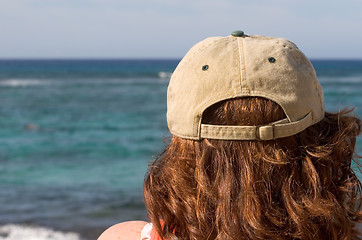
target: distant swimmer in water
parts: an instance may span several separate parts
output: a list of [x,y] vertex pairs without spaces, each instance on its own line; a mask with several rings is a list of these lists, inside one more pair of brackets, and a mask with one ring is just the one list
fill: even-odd
[[32,123],[29,123],[25,125],[24,129],[31,131],[35,131],[38,130],[38,126],[37,125]]
[[111,227],[100,236],[99,240],[268,240],[360,240],[357,226],[361,221],[361,184],[350,164],[359,159],[355,151],[356,138],[361,132],[361,120],[351,114],[351,108],[335,113],[325,112],[323,92],[312,64],[293,42],[286,39],[245,34],[241,31],[235,31],[230,36],[208,38],[195,45],[181,61],[171,77],[167,92],[167,123],[173,139],[149,167],[144,182],[144,197],[150,223],[138,221],[120,223]]

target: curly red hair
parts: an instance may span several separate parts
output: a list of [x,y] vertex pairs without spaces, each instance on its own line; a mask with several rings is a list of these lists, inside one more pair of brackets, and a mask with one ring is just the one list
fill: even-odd
[[[354,151],[357,136],[361,133],[361,120],[349,114],[352,110],[344,110],[336,114],[326,113],[323,120],[294,136],[267,141],[241,140],[237,141],[204,139],[199,141],[183,139],[173,135],[170,143],[166,148],[150,166],[144,182],[145,202],[150,219],[161,238],[171,240],[213,240],[260,240],[271,239],[336,240],[359,239],[355,224],[361,221],[361,184],[351,167],[351,161],[360,159]],[[261,125],[285,118],[283,110],[276,103],[262,98],[250,97],[224,101],[212,106],[206,110],[203,116],[203,123],[229,125]]]

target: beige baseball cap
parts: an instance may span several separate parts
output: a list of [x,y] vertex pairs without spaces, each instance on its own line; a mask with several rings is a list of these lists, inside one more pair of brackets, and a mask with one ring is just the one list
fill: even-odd
[[[244,140],[270,140],[295,135],[310,126],[320,121],[324,116],[323,91],[317,79],[315,71],[312,65],[305,55],[298,49],[296,45],[287,39],[244,34],[244,31],[235,31],[228,37],[210,37],[194,45],[180,62],[172,75],[167,92],[167,121],[169,129],[172,134],[182,138],[198,140],[203,139]],[[262,126],[231,126],[202,124],[203,111],[212,105],[224,100],[250,96],[262,97],[273,101],[281,106],[287,118]]]

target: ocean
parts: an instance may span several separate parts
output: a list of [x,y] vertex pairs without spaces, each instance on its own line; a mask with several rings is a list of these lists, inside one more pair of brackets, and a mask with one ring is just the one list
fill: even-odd
[[[32,234],[40,239],[96,239],[98,235],[108,227],[118,222],[129,220],[147,220],[143,199],[142,184],[147,165],[164,147],[170,137],[166,122],[166,92],[169,79],[179,60],[0,60],[0,234],[0,239],[11,239],[11,234],[19,236],[15,239],[27,239]],[[355,107],[355,114],[362,118],[362,60],[312,60],[319,79],[324,89],[326,109],[333,112],[348,106]],[[362,141],[359,137],[357,145],[357,153],[362,154]]]

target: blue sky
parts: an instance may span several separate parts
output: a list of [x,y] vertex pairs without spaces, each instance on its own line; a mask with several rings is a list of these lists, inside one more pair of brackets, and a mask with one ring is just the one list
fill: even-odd
[[258,1],[222,0],[0,0],[0,58],[180,58],[197,42],[209,36],[227,36],[234,30],[241,29],[247,33],[288,38],[297,44],[302,51],[310,58],[355,58],[362,59],[362,0],[264,0]]

